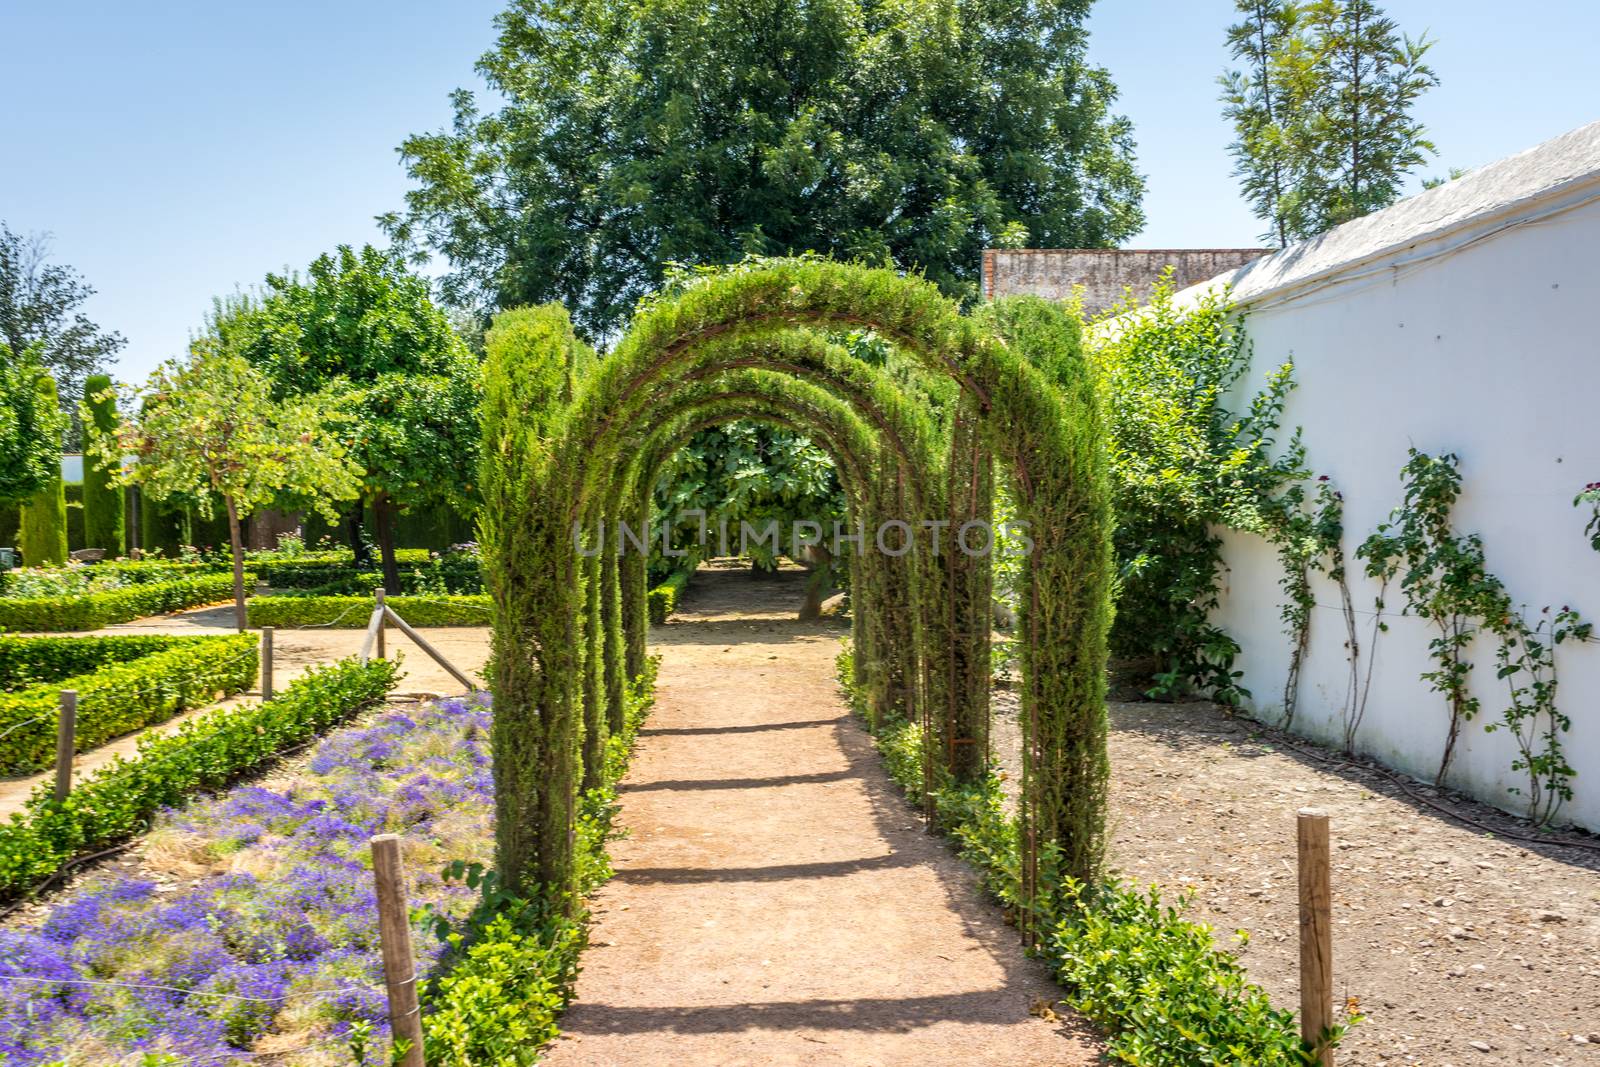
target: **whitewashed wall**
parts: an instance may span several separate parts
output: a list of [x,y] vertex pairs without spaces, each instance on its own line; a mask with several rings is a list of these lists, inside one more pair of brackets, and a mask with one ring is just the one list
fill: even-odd
[[[1565,200],[1528,203],[1476,225],[1393,246],[1393,253],[1308,281],[1303,263],[1295,286],[1242,285],[1255,354],[1252,385],[1292,354],[1298,383],[1284,425],[1302,427],[1312,469],[1335,480],[1346,501],[1346,543],[1365,662],[1376,656],[1369,702],[1356,747],[1387,764],[1431,781],[1440,759],[1448,721],[1445,701],[1419,678],[1430,666],[1426,623],[1397,615],[1404,596],[1390,588],[1389,633],[1371,636],[1374,585],[1362,577],[1353,550],[1399,504],[1408,445],[1430,453],[1457,452],[1465,491],[1454,516],[1457,531],[1482,535],[1489,567],[1529,609],[1569,604],[1600,621],[1600,558],[1582,532],[1587,516],[1571,505],[1577,490],[1600,477],[1600,195],[1573,195],[1570,182]],[[1269,721],[1280,712],[1290,648],[1279,619],[1281,570],[1271,547],[1253,537],[1226,535],[1226,595],[1217,618],[1243,645],[1244,684],[1255,694],[1253,711]],[[1565,746],[1578,775],[1564,819],[1600,831],[1600,645],[1563,646],[1558,655],[1561,707],[1574,721]],[[1471,650],[1482,714],[1462,732],[1448,784],[1514,811],[1521,802],[1507,791],[1524,780],[1510,769],[1516,750],[1507,734],[1483,732],[1506,703],[1494,672],[1492,638]],[[1348,679],[1344,621],[1335,587],[1320,578],[1294,728],[1322,740],[1338,741]]]

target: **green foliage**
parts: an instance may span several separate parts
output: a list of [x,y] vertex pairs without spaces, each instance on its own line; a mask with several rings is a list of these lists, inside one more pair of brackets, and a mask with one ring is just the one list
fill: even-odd
[[676,608],[694,573],[695,564],[689,564],[676,569],[662,582],[648,591],[647,600],[649,621],[653,625],[662,625]]
[[1153,696],[1167,697],[1201,689],[1226,704],[1247,695],[1232,664],[1240,649],[1232,638],[1209,621],[1218,599],[1220,542],[1214,531],[1221,526],[1275,538],[1282,524],[1284,492],[1307,475],[1297,430],[1278,454],[1279,425],[1287,394],[1293,387],[1291,362],[1278,367],[1239,412],[1229,400],[1250,368],[1252,353],[1225,297],[1209,295],[1187,310],[1174,305],[1170,275],[1157,285],[1146,308],[1119,307],[1126,317],[1101,326],[1089,354],[1098,371],[1105,410],[1117,527],[1114,534],[1120,583],[1111,646],[1114,654],[1131,658],[1155,656]]
[[48,234],[18,235],[0,221],[0,345],[16,353],[33,348],[36,358],[60,385],[62,396],[70,402],[82,397],[84,377],[100,369],[127,342],[116,332],[103,330],[80,311],[95,292],[71,266],[48,263]]
[[[586,944],[586,915],[552,907],[545,901],[517,897],[503,887],[495,873],[455,865],[445,874],[481,890],[483,902],[461,930],[442,924],[441,933],[455,954],[454,964],[422,988],[426,1060],[441,1067],[477,1067],[482,1064],[530,1065],[538,1061],[541,1048],[558,1035],[557,1018],[569,1002],[578,971],[578,955]],[[577,849],[581,892],[588,895],[612,874],[604,849],[616,809],[615,786],[626,769],[636,736],[653,700],[656,660],[649,659],[642,674],[627,686],[624,726],[608,738],[604,781],[580,797]]]
[[95,630],[115,623],[227,600],[233,589],[233,580],[226,574],[201,574],[196,576],[138,584],[106,591],[64,596],[0,598],[0,629],[39,632]]
[[[255,596],[248,603],[248,620],[251,627],[271,626],[288,628],[311,626],[361,629],[366,627],[375,603],[371,596]],[[445,626],[486,626],[490,624],[491,606],[489,597],[482,595],[442,596],[398,596],[386,596],[386,603],[411,625],[418,627]]]
[[[209,335],[194,342],[188,360],[171,360],[156,369],[139,395],[138,416],[125,421],[117,434],[94,442],[97,457],[116,473],[119,484],[138,482],[150,498],[193,503],[203,517],[211,517],[213,497],[220,497],[226,509],[233,560],[236,625],[242,630],[245,624],[241,522],[245,517],[288,496],[332,519],[338,515],[333,503],[356,497],[360,471],[331,429],[348,421],[334,396],[324,393],[274,400],[270,380],[252,367],[230,342]],[[119,469],[123,455],[137,456],[138,463]]]
[[[1294,1065],[1316,1061],[1302,1048],[1293,1014],[1272,1007],[1264,991],[1248,982],[1237,958],[1214,947],[1209,927],[1182,918],[1186,899],[1165,907],[1154,889],[1147,895],[1110,880],[1084,883],[1066,876],[1049,875],[1036,894],[1024,892],[1018,819],[1009,808],[1000,779],[992,776],[977,784],[940,783],[936,797],[936,824],[953,838],[962,857],[979,872],[986,890],[1000,902],[1013,922],[1024,912],[1037,914],[1048,934],[1039,950],[1060,982],[1069,988],[1068,1003],[1110,1033],[1109,1054],[1124,1062],[1143,1065]],[[894,717],[874,727],[875,743],[892,778],[914,797],[924,788],[924,750],[918,725]],[[837,675],[854,709],[865,716],[866,700],[857,678],[853,652],[848,642],[836,661]],[[1325,1037],[1332,1048],[1348,1027],[1341,1025]]]
[[[56,438],[48,438],[49,451],[55,455],[52,469],[47,472],[39,488],[23,501],[21,512],[20,545],[24,559],[30,566],[64,564],[68,554],[65,492],[60,473],[60,444]],[[40,374],[35,377],[36,409],[42,411],[59,407],[55,381],[47,375]],[[37,430],[48,433],[48,427],[41,421]]]
[[[0,504],[19,502],[46,491],[60,478],[61,438],[66,425],[52,387],[47,389],[44,383],[47,377],[38,361],[38,349],[13,349],[0,342]],[[6,531],[0,529],[0,539],[5,539]]]
[[384,571],[392,583],[396,577],[393,545],[395,510],[444,503],[465,507],[473,500],[476,462],[477,360],[455,331],[447,315],[432,302],[428,280],[409,269],[402,256],[370,246],[342,246],[312,262],[305,277],[268,275],[263,298],[218,305],[214,329],[271,380],[275,398],[313,397],[326,390],[336,395],[339,409],[348,416],[336,426],[338,437],[362,471],[361,497],[373,505]]
[[[0,694],[0,773],[17,774],[44,769],[53,765],[61,689],[73,689],[78,695],[76,750],[85,752],[123,735],[166,720],[185,710],[246,689],[255,681],[259,665],[257,640],[249,634],[229,637],[158,638],[134,658],[110,658],[117,653],[133,651],[147,643],[119,642],[89,653],[63,650],[68,643],[93,645],[117,638],[32,638],[0,637],[0,670],[32,675],[41,672],[58,676],[18,691]],[[88,673],[64,677],[56,673],[83,657],[100,661]]]
[[1230,52],[1245,67],[1222,75],[1224,115],[1233,122],[1236,139],[1230,146],[1247,201],[1271,228],[1264,238],[1282,245],[1312,236],[1397,201],[1404,181],[1435,149],[1412,112],[1420,97],[1439,81],[1424,59],[1433,42],[1404,36],[1371,0],[1235,0],[1244,20],[1227,31]]
[[[113,473],[120,465],[111,466],[103,447],[98,450],[91,444],[85,450],[83,495],[85,547],[105,549],[109,558],[122,556],[125,548],[125,490]],[[87,441],[114,437],[119,423],[116,411],[116,396],[109,376],[95,375],[87,379],[85,386],[84,430]]]
[[[1401,476],[1406,488],[1402,503],[1357,550],[1368,574],[1385,588],[1398,575],[1407,602],[1402,614],[1417,614],[1434,628],[1428,647],[1435,666],[1421,677],[1448,702],[1449,724],[1436,782],[1445,781],[1462,725],[1478,716],[1483,704],[1471,687],[1474,664],[1468,657],[1480,630],[1497,637],[1496,678],[1507,685],[1509,702],[1498,721],[1486,725],[1486,732],[1506,729],[1519,749],[1511,768],[1528,775],[1528,789],[1511,789],[1526,801],[1528,817],[1543,825],[1552,822],[1564,802],[1573,796],[1569,781],[1576,773],[1565,758],[1561,739],[1572,723],[1557,707],[1556,647],[1565,642],[1590,640],[1594,627],[1567,605],[1554,614],[1545,606],[1537,622],[1529,623],[1526,610],[1518,610],[1502,582],[1487,569],[1483,543],[1477,535],[1458,535],[1452,527],[1452,512],[1462,489],[1458,456],[1450,454],[1435,457],[1412,448]],[[1381,592],[1376,606],[1380,616],[1385,606]]]
[[1574,500],[1574,507],[1589,508],[1589,517],[1585,527],[1585,535],[1589,538],[1591,546],[1595,551],[1600,552],[1600,482],[1589,484]]
[[143,738],[133,760],[116,759],[79,781],[63,805],[54,801],[49,782],[38,787],[23,810],[0,827],[0,898],[13,898],[55,873],[69,860],[140,834],[157,811],[178,804],[202,790],[218,789],[270,762],[279,753],[312,739],[381,699],[395,683],[395,664],[377,659],[362,667],[352,659],[309,671],[269,703],[216,710],[180,725],[171,733]]
[[1143,225],[1130,124],[1110,111],[1116,92],[1108,72],[1087,62],[1086,5],[1079,0],[1053,0],[1027,5],[981,0],[888,6],[857,0],[716,3],[514,0],[499,19],[500,39],[478,68],[506,105],[487,115],[468,91],[455,93],[453,128],[408,138],[400,149],[417,187],[407,195],[407,213],[385,220],[397,241],[427,243],[453,262],[446,289],[458,302],[500,308],[559,300],[572,309],[582,332],[597,339],[615,331],[673,263],[728,264],[744,256],[817,252],[846,259],[918,270],[953,298],[975,298],[980,251],[988,246],[1095,247],[1116,245]]

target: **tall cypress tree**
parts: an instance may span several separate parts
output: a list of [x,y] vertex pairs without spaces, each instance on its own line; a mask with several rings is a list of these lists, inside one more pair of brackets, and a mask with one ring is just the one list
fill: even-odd
[[[65,489],[60,473],[59,446],[57,442],[56,449],[57,460],[52,471],[48,473],[41,487],[24,501],[21,511],[20,541],[25,563],[31,566],[64,564],[68,555]],[[55,409],[59,403],[55,380],[47,374],[39,374],[36,386],[41,409]]]
[[[86,547],[105,549],[109,556],[122,556],[125,551],[125,496],[123,488],[114,482],[109,460],[96,455],[92,447],[85,449],[83,500]],[[92,375],[85,382],[85,434],[91,441],[114,433],[118,425],[115,397],[109,375]]]

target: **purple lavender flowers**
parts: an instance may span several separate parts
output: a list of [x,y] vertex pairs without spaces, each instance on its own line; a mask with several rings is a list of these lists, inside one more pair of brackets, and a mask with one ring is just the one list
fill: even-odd
[[[374,833],[402,833],[413,907],[430,903],[439,914],[461,916],[472,908],[471,892],[459,883],[445,883],[437,874],[450,859],[487,862],[492,851],[492,795],[487,708],[478,702],[451,699],[333,734],[316,748],[304,769],[266,786],[245,786],[163,816],[144,848],[145,879],[103,877],[86,883],[33,928],[0,929],[0,1065],[38,1067],[64,1060],[96,1064],[181,1062],[200,1066],[255,1061],[264,1053],[280,1063],[352,1063],[356,1047],[370,1064],[386,1062],[388,1039],[367,841]],[[419,929],[414,939],[423,972],[438,962],[440,942]]]

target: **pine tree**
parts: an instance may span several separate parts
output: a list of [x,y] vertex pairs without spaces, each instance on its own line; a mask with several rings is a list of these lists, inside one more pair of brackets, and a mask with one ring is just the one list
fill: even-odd
[[1244,64],[1245,70],[1226,72],[1219,80],[1223,88],[1224,113],[1234,124],[1239,137],[1230,148],[1247,198],[1258,217],[1270,222],[1270,231],[1262,237],[1282,247],[1290,241],[1283,211],[1294,178],[1288,130],[1299,117],[1295,103],[1280,80],[1279,58],[1298,25],[1298,9],[1290,0],[1236,0],[1236,8],[1246,18],[1228,29],[1228,43],[1232,57]]

